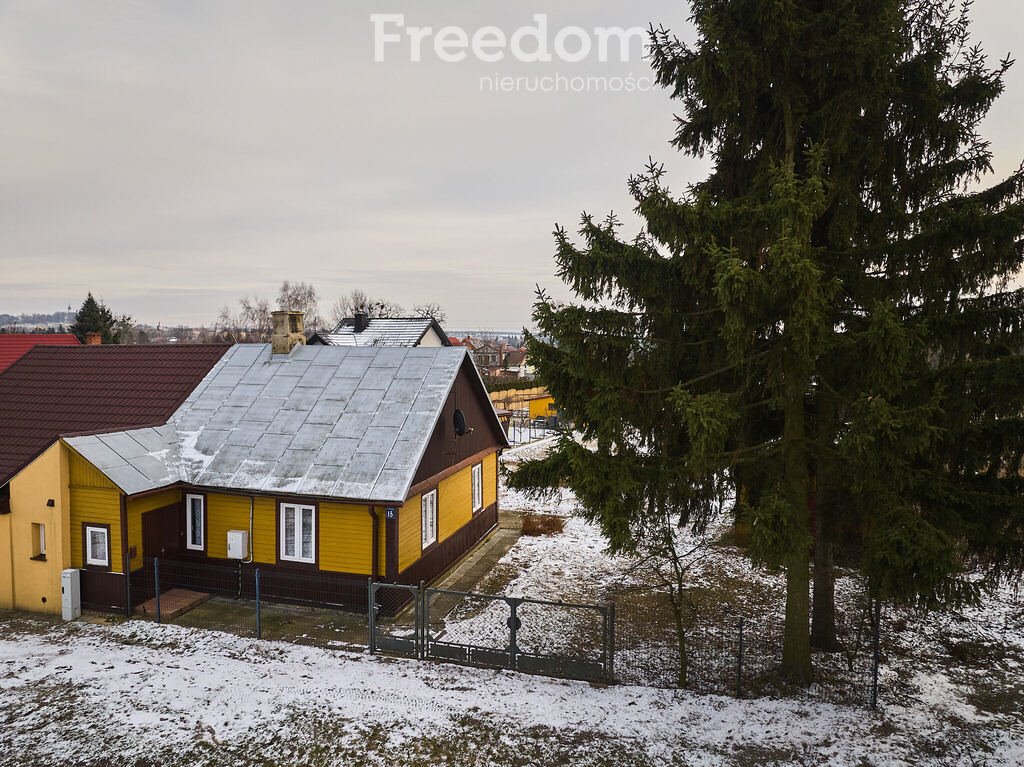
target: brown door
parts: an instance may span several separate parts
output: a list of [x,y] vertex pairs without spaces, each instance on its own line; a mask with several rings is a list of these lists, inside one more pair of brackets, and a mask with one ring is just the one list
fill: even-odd
[[181,514],[179,506],[177,504],[146,512],[142,516],[143,555],[147,558],[159,557],[164,558],[177,558],[181,547]]

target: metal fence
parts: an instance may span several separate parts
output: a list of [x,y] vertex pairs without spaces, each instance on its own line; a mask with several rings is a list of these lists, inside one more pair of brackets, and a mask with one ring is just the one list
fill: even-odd
[[281,640],[333,648],[363,649],[369,641],[366,617],[367,589],[365,581],[345,581],[315,572],[270,570],[242,562],[224,563],[154,559],[146,562],[144,582],[149,588],[137,590],[136,614],[164,623],[221,631],[254,638]]
[[[500,668],[556,677],[607,682],[613,681],[614,633],[614,606],[580,604],[443,589],[376,583],[370,586],[372,609],[369,616],[371,628],[371,654],[378,651],[425,659],[433,659],[489,668]],[[407,608],[387,618],[381,604],[403,598],[409,601]]]
[[873,706],[877,703],[881,629],[881,608],[853,610],[837,615],[838,653],[813,653],[814,683],[809,690],[788,686],[778,675],[782,654],[783,624],[776,618],[717,617],[691,621],[679,642],[676,622],[666,593],[651,591],[621,596],[608,604],[580,604],[398,584],[343,581],[311,572],[264,570],[253,564],[153,559],[146,562],[144,577],[134,582],[135,614],[164,623],[338,649],[362,650],[575,679],[674,688],[741,697],[810,695],[822,701]]
[[667,594],[647,591],[642,598],[621,599],[616,602],[615,651],[616,681],[622,683],[693,690],[698,692],[746,698],[769,696],[809,696],[832,703],[876,706],[878,693],[878,673],[881,660],[881,618],[877,603],[874,610],[859,609],[837,615],[837,652],[812,652],[813,684],[808,688],[794,687],[778,674],[782,659],[784,624],[781,617],[764,617],[754,620],[739,615],[698,618],[683,626],[682,639]]

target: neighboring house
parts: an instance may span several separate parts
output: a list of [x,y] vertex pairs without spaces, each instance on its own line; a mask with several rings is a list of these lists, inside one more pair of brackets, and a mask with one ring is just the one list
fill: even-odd
[[474,362],[482,375],[491,376],[498,376],[503,368],[505,355],[508,346],[506,343],[491,339],[482,339],[467,337],[463,342],[471,351]]
[[[60,569],[81,568],[83,605],[120,611],[139,603],[152,582],[147,564],[154,556],[198,564],[193,588],[215,588],[202,582],[218,565],[235,572],[238,563],[228,558],[228,531],[246,531],[247,546],[241,557],[265,570],[301,574],[364,609],[367,577],[405,583],[434,579],[497,524],[497,454],[508,444],[479,377],[463,348],[338,347],[302,344],[301,314],[275,313],[280,321],[271,345],[150,347],[179,353],[215,348],[219,355],[187,381],[153,387],[160,401],[148,405],[146,417],[112,427],[126,386],[129,404],[142,397],[132,364],[104,380],[104,393],[94,392],[93,407],[110,413],[107,423],[51,427],[0,476],[9,492],[9,514],[0,518],[0,551],[5,551],[3,537],[16,543],[7,574],[0,566],[0,605],[59,612]],[[23,409],[41,411],[54,392],[52,387],[35,399],[24,391]],[[68,410],[90,410],[89,396],[69,402]],[[44,564],[34,549],[45,534]],[[0,407],[8,394],[0,376]]]
[[517,378],[533,378],[534,372],[528,361],[527,352],[525,348],[521,348],[517,349],[513,348],[506,352],[503,363],[503,369],[505,376]]
[[78,345],[79,341],[73,334],[41,333],[0,333],[0,374],[34,347],[40,345],[55,346]]
[[[77,459],[61,440],[60,436],[161,425],[167,421],[227,351],[228,346],[140,346],[96,345],[56,347],[36,346],[0,375],[0,530],[0,607],[60,612],[60,574],[63,569],[83,566],[82,547],[85,521],[104,527],[108,549],[105,565],[88,565],[95,578],[83,580],[85,601],[100,604],[117,600],[116,583],[112,600],[103,595],[104,571],[120,571],[120,496],[107,494],[108,484],[98,470]],[[112,500],[114,505],[112,515],[107,507]]]
[[437,322],[431,318],[414,317],[398,318],[373,318],[358,312],[355,317],[345,319],[330,333],[313,333],[307,344],[314,345],[384,347],[431,347],[452,346],[451,341]]

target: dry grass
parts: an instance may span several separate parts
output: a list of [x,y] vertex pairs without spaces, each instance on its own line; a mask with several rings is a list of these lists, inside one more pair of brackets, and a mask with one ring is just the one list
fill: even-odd
[[522,534],[528,536],[554,535],[562,532],[565,524],[565,518],[560,516],[541,514],[528,514],[523,516],[522,525]]

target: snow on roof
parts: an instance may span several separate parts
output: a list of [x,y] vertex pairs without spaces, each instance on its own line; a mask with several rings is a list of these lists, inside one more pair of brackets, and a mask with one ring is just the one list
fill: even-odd
[[[335,346],[415,347],[435,322],[430,318],[368,318],[366,329],[356,331],[353,319],[344,319],[333,332],[316,334],[325,344]],[[442,333],[439,338],[447,338]]]
[[158,488],[180,481],[202,487],[296,494],[354,500],[403,502],[466,353],[462,347],[418,348],[297,346],[290,355],[271,355],[270,345],[239,345],[232,347],[180,407],[165,427],[68,438],[66,442],[129,494]]

